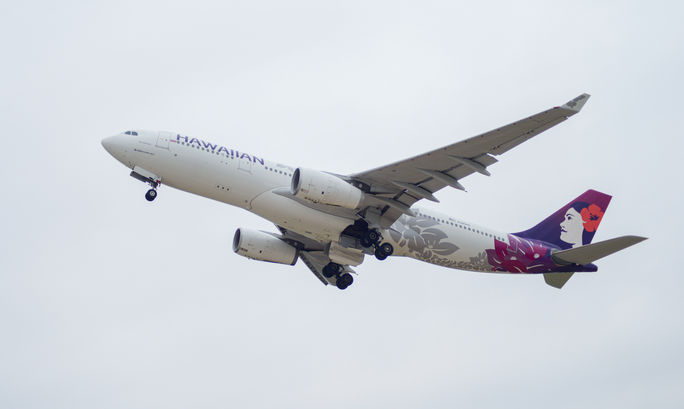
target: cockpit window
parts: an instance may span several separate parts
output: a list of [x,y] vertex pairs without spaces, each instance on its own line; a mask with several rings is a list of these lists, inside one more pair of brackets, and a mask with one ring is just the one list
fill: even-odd
[[138,133],[135,131],[127,131],[125,132],[124,133],[124,134],[136,136],[138,136]]

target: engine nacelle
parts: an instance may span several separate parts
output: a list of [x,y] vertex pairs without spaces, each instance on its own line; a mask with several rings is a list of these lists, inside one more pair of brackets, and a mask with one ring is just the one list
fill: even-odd
[[254,230],[238,228],[235,233],[233,243],[233,248],[234,252],[248,258],[263,261],[283,264],[294,265],[298,258],[298,251],[296,248],[271,234],[265,232]]
[[293,172],[291,187],[291,193],[296,197],[314,203],[319,203],[351,209],[356,209],[364,198],[364,193],[360,189],[333,175],[315,170],[298,168]]

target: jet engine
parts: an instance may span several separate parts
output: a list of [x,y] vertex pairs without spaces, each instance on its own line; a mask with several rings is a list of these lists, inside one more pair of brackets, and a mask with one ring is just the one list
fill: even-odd
[[235,232],[233,243],[233,251],[238,254],[251,259],[282,264],[294,265],[298,258],[298,250],[291,245],[280,239],[275,235],[261,231],[239,228]]
[[336,176],[326,173],[309,169],[298,168],[293,172],[291,187],[291,193],[296,197],[314,203],[319,203],[351,209],[356,209],[364,198],[364,192]]

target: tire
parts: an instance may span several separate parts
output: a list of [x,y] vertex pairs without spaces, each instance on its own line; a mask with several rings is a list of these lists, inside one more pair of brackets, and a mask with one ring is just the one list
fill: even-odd
[[379,233],[375,230],[370,230],[366,233],[365,238],[367,238],[370,243],[376,243],[379,239]]
[[389,243],[382,243],[379,248],[383,251],[382,252],[386,254],[386,256],[388,256],[392,255],[394,250],[393,246]]
[[156,190],[152,189],[149,189],[145,195],[146,200],[150,201],[150,202],[154,200],[157,196],[157,194]]
[[381,261],[386,259],[388,256],[382,249],[382,247],[378,247],[375,251],[375,255],[377,259]]
[[330,278],[337,274],[337,268],[336,270],[332,264],[333,263],[330,263],[323,267],[322,271],[322,275],[326,278]]
[[343,290],[349,287],[353,282],[353,278],[350,274],[346,273],[337,278],[336,286],[341,290]]

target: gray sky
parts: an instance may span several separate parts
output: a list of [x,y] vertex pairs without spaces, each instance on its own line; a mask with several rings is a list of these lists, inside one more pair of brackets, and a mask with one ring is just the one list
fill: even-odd
[[[204,2],[8,2],[0,7],[0,123],[4,132],[2,223],[0,273],[0,408],[418,408],[472,408],[683,407],[684,397],[682,272],[675,266],[682,249],[681,113],[683,54],[682,5],[667,1],[479,2]],[[131,128],[166,129],[211,140],[289,164],[346,173],[364,170],[469,137],[562,103],[585,91],[593,95],[581,114],[499,158],[490,178],[476,174],[463,181],[470,192],[440,191],[441,204],[423,204],[467,220],[510,231],[526,229],[590,187],[615,196],[595,240],[627,234],[645,235],[650,240],[599,262],[599,273],[575,276],[561,292],[546,286],[540,276],[507,276],[461,272],[401,258],[365,261],[353,286],[344,292],[323,285],[301,264],[291,267],[250,261],[231,253],[231,238],[237,226],[273,230],[271,224],[242,210],[164,187],[152,205],[142,198],[146,189],[100,147],[101,138]]]

